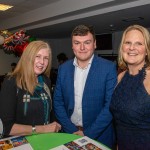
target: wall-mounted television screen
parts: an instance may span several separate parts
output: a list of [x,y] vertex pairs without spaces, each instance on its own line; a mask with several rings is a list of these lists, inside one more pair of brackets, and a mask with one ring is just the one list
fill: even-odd
[[96,50],[112,50],[113,49],[112,46],[112,34],[99,34],[101,35],[96,35],[97,46]]

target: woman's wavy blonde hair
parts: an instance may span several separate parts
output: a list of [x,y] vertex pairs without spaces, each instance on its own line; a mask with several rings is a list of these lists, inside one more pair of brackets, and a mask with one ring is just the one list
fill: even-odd
[[149,32],[145,27],[138,25],[132,25],[128,27],[124,32],[122,36],[122,39],[120,44],[119,51],[118,64],[119,68],[123,69],[123,70],[128,68],[126,63],[123,58],[122,53],[122,49],[126,34],[130,31],[133,30],[137,30],[141,32],[144,38],[145,49],[146,49],[147,54],[145,59],[146,65],[148,68],[150,65],[150,36]]
[[52,55],[51,49],[48,43],[47,43],[43,41],[34,41],[30,43],[29,43],[25,49],[14,71],[11,75],[11,78],[13,75],[16,79],[16,83],[19,88],[26,90],[30,93],[33,94],[34,92],[34,90],[38,83],[34,72],[34,64],[35,58],[38,52],[42,49],[48,49],[49,51],[49,62],[47,67],[43,74],[49,77],[51,65]]

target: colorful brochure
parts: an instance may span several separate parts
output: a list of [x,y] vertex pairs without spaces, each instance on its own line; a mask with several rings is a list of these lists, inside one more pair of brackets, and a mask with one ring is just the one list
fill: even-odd
[[78,139],[67,143],[63,145],[59,146],[55,148],[49,149],[52,150],[110,150],[109,148],[102,144],[91,139],[86,136],[82,137]]
[[0,150],[33,150],[33,149],[30,144],[24,136],[17,136],[19,137],[15,137],[5,138],[0,140]]

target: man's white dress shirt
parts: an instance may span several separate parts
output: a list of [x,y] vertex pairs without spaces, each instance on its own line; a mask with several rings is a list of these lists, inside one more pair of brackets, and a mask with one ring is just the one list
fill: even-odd
[[83,126],[82,117],[82,98],[84,90],[85,85],[89,70],[91,66],[91,65],[94,55],[93,55],[90,60],[88,64],[85,68],[82,68],[78,65],[76,57],[75,56],[74,62],[75,63],[73,63],[75,67],[74,80],[74,88],[75,102],[74,111],[71,117],[71,119],[72,123],[73,123],[77,126]]

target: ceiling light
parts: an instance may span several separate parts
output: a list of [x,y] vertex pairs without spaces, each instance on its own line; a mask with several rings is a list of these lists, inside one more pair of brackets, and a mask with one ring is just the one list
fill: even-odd
[[4,11],[9,9],[13,7],[13,6],[10,5],[0,4],[0,11]]

